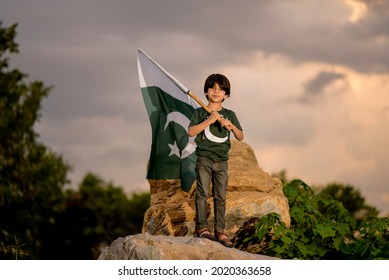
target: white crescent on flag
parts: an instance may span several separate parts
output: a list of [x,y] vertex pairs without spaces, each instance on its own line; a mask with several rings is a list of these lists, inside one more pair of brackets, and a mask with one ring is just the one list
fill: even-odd
[[[178,124],[184,128],[186,132],[188,131],[188,127],[190,123],[190,120],[183,114],[177,111],[173,112],[172,112],[167,115],[167,120],[164,129],[165,131],[170,122],[173,122]],[[189,139],[188,143],[184,149],[182,150],[181,155],[176,155],[178,156],[182,159],[183,159],[190,155],[196,150],[195,137],[189,137]],[[176,154],[176,152],[173,152],[173,149],[177,149],[177,145],[173,145],[173,147],[171,147],[173,154]]]

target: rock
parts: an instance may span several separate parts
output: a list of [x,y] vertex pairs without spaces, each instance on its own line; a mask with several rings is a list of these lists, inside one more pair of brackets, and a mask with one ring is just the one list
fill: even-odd
[[269,260],[274,258],[261,255],[247,253],[234,248],[227,248],[217,242],[202,238],[165,236],[154,236],[147,233],[144,233],[116,239],[111,245],[103,250],[98,259],[101,260]]
[[[280,180],[272,177],[260,168],[254,153],[251,147],[245,143],[236,141],[232,141],[232,146],[230,151],[229,170],[229,182],[227,191],[226,214],[226,231],[230,239],[246,221],[252,218],[258,218],[269,213],[274,212],[279,214],[286,225],[290,225],[289,205],[287,199],[284,195],[282,189],[282,184]],[[195,229],[195,182],[189,194],[184,192],[180,189],[180,180],[149,180],[151,195],[151,203],[150,207],[145,214],[142,232],[146,232],[153,235],[192,236]],[[210,229],[213,230],[213,205],[212,196],[208,200],[209,211],[208,212],[209,218],[208,218]]]

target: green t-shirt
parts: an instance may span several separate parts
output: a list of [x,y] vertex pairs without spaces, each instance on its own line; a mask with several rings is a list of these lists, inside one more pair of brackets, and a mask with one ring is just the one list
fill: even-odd
[[[218,120],[196,136],[195,141],[197,145],[196,152],[197,156],[203,156],[211,159],[215,161],[225,161],[229,159],[228,153],[230,149],[231,145],[230,138],[230,132],[223,127],[221,125]],[[190,126],[196,125],[202,122],[207,119],[209,115],[204,108],[200,107],[194,111],[190,124]],[[234,112],[225,108],[217,112],[224,118],[230,120],[237,128],[242,129],[238,120]]]

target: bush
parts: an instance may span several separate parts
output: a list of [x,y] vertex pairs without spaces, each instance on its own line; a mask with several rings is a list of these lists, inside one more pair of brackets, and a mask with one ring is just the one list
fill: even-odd
[[388,232],[389,224],[389,218],[369,217],[361,219],[354,216],[344,207],[342,202],[333,198],[328,192],[324,191],[315,194],[309,186],[301,180],[294,180],[284,184],[284,192],[289,201],[291,220],[291,224],[289,228],[282,222],[278,214],[272,213],[262,217],[256,223],[253,235],[240,240],[240,248],[247,248],[249,244],[257,243],[261,244],[259,253],[286,259],[389,259],[389,236]]

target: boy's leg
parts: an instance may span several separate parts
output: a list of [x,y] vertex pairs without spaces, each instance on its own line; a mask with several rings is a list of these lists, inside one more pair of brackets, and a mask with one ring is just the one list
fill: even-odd
[[225,228],[225,223],[226,201],[226,196],[228,181],[228,161],[222,161],[220,162],[215,162],[214,167],[213,187],[214,205],[214,227],[215,231],[223,231]]
[[196,182],[197,180],[196,189],[196,230],[202,229],[204,228],[208,228],[208,223],[206,215],[207,211],[207,199],[209,196],[210,183],[211,183],[212,172],[208,158],[202,157],[198,157],[196,167]]

